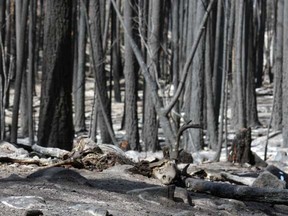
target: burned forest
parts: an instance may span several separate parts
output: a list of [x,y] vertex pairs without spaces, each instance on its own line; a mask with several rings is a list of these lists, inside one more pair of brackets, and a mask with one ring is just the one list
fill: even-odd
[[0,215],[173,215],[287,215],[288,207],[288,22],[288,1],[279,0],[0,0],[0,208]]

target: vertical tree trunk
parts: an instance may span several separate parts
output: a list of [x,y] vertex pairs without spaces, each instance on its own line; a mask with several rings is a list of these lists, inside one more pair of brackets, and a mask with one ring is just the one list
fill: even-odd
[[99,0],[99,6],[100,12],[99,16],[100,20],[100,25],[102,37],[103,39],[103,34],[105,29],[105,25],[106,9],[106,2],[108,1],[104,0]]
[[40,66],[41,60],[40,55],[40,51],[43,50],[43,29],[44,23],[43,25],[44,15],[44,7],[43,0],[40,0],[39,4],[37,5],[40,7],[37,7],[39,11],[39,15],[37,17],[37,29],[35,39],[36,42],[35,47],[35,66],[34,64],[35,70],[35,78],[38,79],[39,79],[38,72]]
[[[80,4],[80,13],[78,29],[79,29],[78,34],[78,66],[76,71],[76,80],[74,80],[76,86],[75,91],[75,102],[76,100],[75,107],[75,131],[76,133],[85,131],[86,130],[85,121],[85,58],[86,52],[85,54],[86,46],[86,31],[85,16],[84,11],[83,4]],[[86,6],[88,1],[84,1]]]
[[[217,152],[215,156],[214,161],[219,161],[220,159],[222,147],[223,140],[223,136],[224,132],[223,133],[224,124],[224,122],[227,127],[227,116],[225,110],[226,112],[228,89],[228,82],[227,84],[228,79],[229,61],[230,57],[232,36],[233,32],[234,15],[234,11],[235,1],[225,0],[225,5],[223,6],[227,9],[224,12],[224,19],[223,52],[223,61],[222,66],[223,64],[222,73],[222,77],[221,96],[219,121],[218,140]],[[226,159],[228,159],[227,143],[225,138],[226,155]],[[227,129],[225,126],[225,135],[227,135]]]
[[[149,48],[147,59],[147,64],[150,65],[150,73],[152,77],[156,82],[157,73],[159,73],[159,59],[160,37],[160,24],[161,4],[161,0],[153,0],[149,2],[151,8],[149,12],[151,12],[149,23],[148,34],[148,50]],[[148,92],[147,85],[145,88],[145,109],[144,113],[145,113],[144,119],[143,130],[143,139],[144,143],[148,146],[148,150],[155,151],[159,149],[158,136],[158,126],[156,112],[154,107],[153,102]]]
[[[25,27],[27,24],[25,20],[25,24],[23,23],[22,19],[27,19],[28,12],[28,6],[24,5],[22,0],[20,4],[17,0],[16,3],[16,74],[17,72],[17,68],[21,63],[22,77],[23,75],[21,88],[20,105],[20,112],[21,134],[23,137],[27,137],[29,133],[28,122],[28,106],[27,108],[28,100],[27,84],[26,63],[26,59],[23,57],[27,55],[27,50],[25,41],[26,41],[27,36],[26,35],[26,27],[25,28],[23,32],[20,32],[20,25],[25,25]],[[25,34],[21,37],[20,34]],[[27,7],[27,8],[22,8],[24,7],[22,6]],[[24,12],[27,14],[22,14]],[[29,4],[29,0],[27,4]],[[21,40],[20,42],[20,38],[22,38]],[[18,62],[22,61],[22,63]],[[23,51],[20,50],[23,49]],[[23,60],[20,59],[23,58]]]
[[36,16],[35,12],[36,12],[35,8],[37,1],[35,0],[30,0],[29,13],[29,40],[28,55],[29,57],[27,79],[27,86],[28,104],[27,108],[28,112],[27,114],[28,118],[28,122],[29,138],[30,145],[34,145],[34,131],[33,110],[33,85],[34,65],[34,52],[35,36],[34,32],[35,26],[35,16]]
[[[223,67],[222,63],[223,43],[223,18],[222,13],[223,15],[223,9],[222,7],[223,1],[219,0],[217,2],[217,12],[216,23],[215,42],[214,59],[212,71],[213,71],[213,79],[212,83],[213,87],[213,99],[214,119],[218,119],[219,113],[220,104],[221,96],[221,91],[222,73],[221,71]],[[216,122],[214,122],[216,130],[217,130],[218,122],[217,120]],[[213,37],[210,37],[210,41],[211,39]],[[216,135],[217,137],[217,132]]]
[[277,3],[276,33],[275,38],[274,45],[275,43],[274,54],[275,52],[274,59],[274,64],[272,69],[274,76],[274,87],[273,85],[274,92],[273,94],[275,98],[274,106],[274,110],[272,120],[272,127],[276,130],[280,130],[282,126],[282,79],[283,47],[283,28],[284,0],[278,0]]
[[[183,34],[184,34],[186,39],[182,41],[186,43],[184,45],[183,43],[182,54],[182,58],[186,59],[189,52],[189,48],[193,46],[194,35],[196,30],[195,24],[197,7],[197,1],[187,1],[188,7],[187,14],[185,18],[186,21]],[[187,76],[187,80],[188,80],[185,84],[185,91],[183,94],[183,109],[185,110],[185,114],[184,119],[186,122],[191,120],[189,115],[191,110],[191,93],[192,93],[191,89],[192,71],[192,66],[190,66],[188,75]],[[187,132],[183,134],[185,150],[194,151],[198,150],[195,147],[195,143],[191,143],[191,135],[190,130],[187,130]],[[185,64],[185,59],[184,61],[183,65]]]
[[216,127],[218,122],[215,117],[214,107],[213,92],[213,86],[211,68],[211,49],[210,45],[211,31],[211,21],[210,24],[208,23],[206,30],[205,49],[205,77],[206,107],[207,113],[206,111],[207,121],[207,135],[209,143],[209,146],[214,150],[216,150],[217,146],[217,129]]
[[235,128],[241,128],[245,127],[246,124],[245,119],[245,108],[244,99],[243,76],[244,71],[243,64],[243,58],[244,58],[242,50],[243,44],[242,46],[243,40],[243,21],[244,1],[237,1],[236,5],[236,9],[235,38],[235,67],[233,75],[233,86],[234,108],[234,117],[233,115],[234,122],[233,124]]
[[[109,100],[107,93],[107,80],[105,75],[104,60],[104,56],[102,44],[101,28],[100,15],[100,6],[98,1],[90,1],[90,20],[91,24],[90,29],[91,29],[92,37],[91,45],[94,51],[94,61],[96,65],[96,70],[95,79],[97,79],[100,86],[99,87],[100,91],[98,97],[101,97],[102,102],[110,123],[111,125],[111,108]],[[98,124],[100,129],[101,138],[103,143],[111,143],[112,139],[109,134],[104,118],[102,111],[98,112]]]
[[[72,51],[73,73],[73,81],[72,88],[74,99],[74,104],[77,104],[77,98],[74,96],[76,95],[77,83],[76,85],[77,79],[78,61],[78,39],[79,35],[78,33],[80,29],[79,26],[79,22],[80,10],[78,7],[78,1],[73,1],[72,6],[72,35],[73,35],[72,39],[73,39],[72,45],[73,53]],[[76,108],[74,106],[74,113]],[[74,119],[74,124],[75,122],[75,117]]]
[[288,147],[288,69],[287,71],[288,65],[288,1],[284,1],[284,8],[283,35],[283,74],[282,93],[283,97],[282,102],[282,112],[283,120],[282,124],[283,126],[282,130],[283,140],[283,146],[281,147]]
[[255,50],[256,54],[256,70],[255,74],[256,82],[256,86],[257,88],[261,87],[263,79],[263,56],[265,44],[264,43],[265,39],[266,25],[266,2],[268,1],[264,0],[266,1],[258,1],[257,5],[258,4],[261,4],[259,5],[257,11],[258,9],[257,19],[259,23],[258,22],[257,37],[257,45]]
[[41,146],[52,147],[56,147],[68,150],[72,150],[73,132],[72,105],[72,79],[73,75],[72,71],[73,67],[72,58],[72,49],[71,26],[72,2],[69,0],[50,0],[45,2],[44,40],[43,61],[43,71],[41,91],[40,118],[39,116],[38,142]]
[[[196,52],[193,60],[192,65],[191,92],[190,107],[189,119],[195,124],[203,124],[203,102],[204,74],[204,52],[205,46],[204,41],[204,37],[202,37],[199,42],[198,48]],[[189,129],[191,130],[191,140],[197,150],[202,149],[204,144],[202,130]],[[197,10],[195,27],[194,28],[198,30],[201,22],[204,16],[205,9],[204,7],[207,3],[207,1],[197,0]],[[190,143],[187,150],[190,152],[193,150]]]
[[[129,39],[126,33],[124,37],[125,45],[125,61],[124,65],[125,87],[125,123],[126,139],[127,139],[131,149],[136,150],[141,150],[139,142],[138,120],[137,113],[137,95],[138,69],[135,57],[132,49],[128,41]],[[135,0],[126,0],[124,3],[124,17],[125,25],[130,35],[131,35],[135,38],[135,32],[132,30],[135,25],[135,21],[133,21],[135,15],[133,11],[135,6]]]
[[[257,57],[257,51],[255,42],[259,40],[259,34],[255,34],[256,30],[255,31],[256,26],[253,23],[253,2],[247,1],[246,6],[246,39],[245,48],[246,52],[245,56],[247,60],[245,64],[246,76],[245,84],[246,94],[245,93],[246,109],[245,107],[246,112],[247,126],[252,127],[259,126],[260,124],[258,119],[257,104],[256,98],[255,87],[256,67],[260,68],[257,64],[256,55]],[[263,55],[263,48],[261,48],[262,53],[258,52],[258,55]],[[261,68],[263,67],[263,59],[261,63]],[[262,43],[261,47],[264,46]]]
[[[149,5],[150,1],[148,0],[146,1],[139,1],[139,31],[141,38],[140,42],[141,46],[141,50],[143,58],[145,63],[147,63],[147,51],[146,47],[147,43],[148,26],[149,18]],[[141,90],[143,90],[142,109],[142,118],[141,122],[143,123],[144,122],[145,114],[145,97],[146,99],[145,92],[145,88],[146,82],[144,78],[144,84]],[[149,150],[148,149],[148,146],[145,142],[145,151]],[[141,135],[143,138],[143,130],[144,132],[143,128],[142,131]]]
[[[111,4],[110,0],[108,1],[104,1],[105,3],[105,18],[103,18],[104,20],[104,28],[102,32],[103,38],[102,40],[102,44],[104,52],[105,54],[107,51],[107,45],[109,40],[108,37],[109,26],[111,14]],[[106,4],[107,2],[107,6]]]
[[[29,0],[25,0],[22,2],[21,0],[17,0],[16,3],[16,15],[19,17],[16,17],[17,21],[16,22],[16,35],[17,59],[16,70],[15,91],[13,105],[12,116],[11,137],[11,142],[16,144],[17,140],[18,122],[19,111],[20,97],[21,95],[22,81],[24,70],[24,56],[25,34],[26,22],[27,16],[27,12]],[[26,94],[25,90],[23,93]],[[23,2],[23,7],[22,5]]]
[[111,41],[112,45],[111,54],[111,62],[113,78],[114,86],[114,93],[115,101],[117,102],[121,102],[121,93],[120,82],[120,78],[122,67],[121,61],[120,42],[119,22],[116,16],[115,10],[111,10]]
[[[172,15],[171,13],[172,19],[172,39],[171,43],[172,59],[172,63],[171,67],[173,79],[172,84],[173,82],[174,94],[178,86],[180,73],[179,72],[180,69],[179,64],[179,56],[180,52],[179,45],[179,28],[180,30],[179,24],[180,26],[179,17],[180,1],[176,0],[172,0]],[[178,130],[180,123],[180,106],[179,102],[177,102],[174,107],[174,112],[176,113],[172,113],[172,116],[176,124],[176,128],[174,129]]]
[[15,20],[15,1],[6,0],[8,11],[11,14],[8,16],[6,28],[5,43],[5,47],[7,47],[7,53],[10,53],[8,54],[6,59],[5,66],[7,73],[7,89],[5,90],[4,97],[5,108],[8,108],[10,104],[10,82],[15,79],[16,69],[15,63],[16,55],[16,42],[15,44],[16,39]]
[[5,0],[1,0],[0,3],[0,29],[1,27],[0,34],[0,80],[0,139],[3,140],[5,136],[5,115],[4,96],[6,81],[5,75],[6,71],[4,71],[5,69],[5,59],[1,57],[3,57],[5,53],[3,53],[4,51],[4,42],[5,30],[4,26],[6,5],[6,1]]

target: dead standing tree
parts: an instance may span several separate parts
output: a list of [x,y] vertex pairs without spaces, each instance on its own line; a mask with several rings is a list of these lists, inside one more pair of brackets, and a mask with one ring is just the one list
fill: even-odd
[[[94,67],[94,73],[95,79],[99,82],[94,84],[99,86],[97,93],[97,104],[99,103],[99,98],[101,97],[102,102],[108,118],[108,119],[111,124],[111,110],[110,103],[108,98],[106,80],[104,64],[104,56],[102,42],[101,28],[100,17],[100,5],[98,1],[90,1],[89,9],[89,13],[91,25],[90,25],[91,41],[91,45],[93,48],[93,55],[91,57],[95,63]],[[103,143],[112,143],[112,138],[109,133],[103,114],[103,112],[98,112],[93,114],[95,115],[98,114],[98,124],[100,128],[101,139]],[[93,128],[96,129],[96,127]]]
[[284,15],[283,24],[283,67],[282,65],[283,70],[283,74],[282,91],[282,115],[283,121],[282,120],[283,129],[282,127],[283,143],[283,147],[287,147],[288,145],[288,70],[287,72],[288,64],[288,15],[288,2],[284,0],[284,12],[283,17]]
[[71,15],[72,2],[68,0],[51,0],[45,2],[44,40],[43,60],[43,71],[41,91],[41,99],[39,120],[38,139],[39,145],[46,147],[54,147],[71,150],[74,132],[73,128],[72,109],[72,61],[71,63],[72,58]]
[[[159,60],[160,38],[160,20],[162,4],[161,5],[162,0],[154,0],[150,2],[150,10],[148,34],[148,40],[147,65],[149,65],[149,71],[152,78],[156,83],[157,75],[155,74],[159,73]],[[155,151],[159,149],[158,138],[158,125],[156,112],[153,103],[152,99],[149,93],[149,88],[147,84],[145,84],[145,93],[144,106],[145,112],[144,110],[143,127],[143,140],[149,151],[150,150]]]
[[[125,122],[126,138],[128,142],[131,149],[136,150],[141,150],[139,139],[138,121],[137,112],[137,93],[138,71],[138,66],[132,49],[129,43],[129,39],[126,33],[124,37],[125,43],[125,62],[124,66],[125,88]],[[125,24],[130,35],[136,36],[136,32],[133,29],[135,25],[135,19],[134,21],[135,14],[134,9],[135,11],[136,1],[134,0],[126,0],[124,3],[124,8]]]
[[282,90],[283,68],[282,70],[283,64],[283,30],[284,24],[283,26],[284,16],[284,0],[278,0],[277,2],[276,11],[277,11],[275,35],[274,48],[274,62],[272,70],[274,75],[274,85],[273,94],[275,102],[273,105],[274,106],[274,110],[272,120],[272,126],[274,130],[280,130],[282,126]]
[[[79,20],[77,23],[79,29],[78,40],[78,59],[77,70],[75,71],[75,75],[76,79],[74,80],[75,90],[74,96],[75,104],[75,120],[74,118],[75,124],[75,132],[82,132],[86,130],[85,121],[85,102],[84,98],[85,94],[85,57],[86,37],[86,33],[85,16],[84,12],[80,8],[80,13]],[[87,1],[84,1],[85,6],[87,5]],[[82,6],[84,5],[80,4],[79,8],[84,7]]]
[[[111,13],[111,47],[111,68],[113,76],[114,92],[115,101],[117,102],[121,102],[121,93],[120,82],[120,78],[122,71],[121,53],[120,48],[120,35],[119,22],[115,12],[112,8]],[[118,5],[122,2],[118,0]]]
[[[4,44],[5,29],[4,27],[5,13],[6,7],[5,0],[1,0],[3,1],[0,1],[0,29],[1,27],[0,34],[0,139],[2,139],[3,140],[5,136],[5,100],[4,102],[5,95],[5,91],[7,84],[7,74],[5,66],[5,60],[4,55],[5,57]],[[5,23],[6,25],[8,24],[6,23]]]
[[16,65],[16,69],[15,92],[13,104],[12,118],[11,135],[11,142],[16,144],[17,140],[18,122],[20,100],[22,83],[24,70],[24,55],[25,35],[26,23],[28,6],[29,4],[29,0],[22,1],[18,0],[17,2],[16,0],[16,6],[18,17],[16,28],[17,60]]
[[29,60],[28,64],[27,83],[27,97],[28,95],[27,102],[27,106],[28,114],[27,112],[28,121],[29,139],[30,145],[34,145],[34,131],[33,110],[33,86],[34,66],[35,53],[34,51],[35,45],[34,47],[35,41],[35,34],[34,30],[35,26],[36,11],[36,7],[37,1],[35,0],[30,0],[29,15],[29,45],[28,50]]

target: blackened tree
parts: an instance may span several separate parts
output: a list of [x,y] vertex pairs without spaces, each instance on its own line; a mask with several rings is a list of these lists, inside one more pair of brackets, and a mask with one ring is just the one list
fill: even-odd
[[[140,150],[139,137],[138,125],[137,108],[137,88],[138,72],[138,68],[137,64],[132,48],[128,42],[129,38],[125,34],[125,61],[124,65],[125,87],[125,123],[126,137],[132,150]],[[133,11],[133,6],[135,6],[135,0],[130,1],[126,0],[124,4],[124,15],[125,23],[130,34],[135,37],[135,32],[132,27],[135,26],[135,21],[132,20],[135,15]]]
[[41,93],[40,115],[39,119],[38,140],[39,145],[47,147],[56,147],[64,149],[71,150],[73,137],[74,133],[73,129],[72,110],[72,61],[72,48],[71,29],[72,1],[66,0],[52,0],[50,1],[45,1],[44,41],[43,60],[43,71]]

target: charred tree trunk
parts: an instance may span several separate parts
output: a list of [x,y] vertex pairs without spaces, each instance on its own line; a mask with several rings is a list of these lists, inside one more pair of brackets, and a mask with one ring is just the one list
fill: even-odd
[[283,73],[282,92],[282,115],[283,119],[282,123],[283,127],[282,129],[283,141],[283,147],[288,147],[288,69],[287,71],[288,65],[288,1],[284,1],[284,12],[283,31]]
[[211,148],[216,151],[217,145],[217,128],[218,122],[216,119],[214,105],[215,100],[213,100],[213,89],[211,67],[211,44],[210,46],[211,40],[210,42],[211,34],[211,27],[208,22],[208,24],[206,29],[205,48],[205,80],[206,104],[207,132],[207,136],[210,149]]
[[243,164],[248,163],[252,165],[255,163],[253,160],[254,159],[252,155],[251,148],[251,140],[252,142],[251,133],[251,128],[242,128],[236,135],[232,143],[231,149],[230,149],[228,161],[230,162]]
[[34,145],[34,131],[33,110],[33,86],[34,66],[34,52],[35,36],[34,32],[35,26],[35,19],[36,13],[35,15],[36,10],[35,9],[37,1],[35,0],[30,0],[29,15],[29,40],[28,55],[29,57],[27,79],[27,86],[28,104],[27,108],[28,112],[27,117],[28,117],[28,121],[29,139],[30,145]]
[[[256,30],[254,29],[257,28],[253,24],[253,2],[246,2],[246,34],[245,39],[246,37],[245,46],[244,48],[246,52],[245,58],[246,56],[245,66],[246,70],[245,75],[246,73],[245,87],[246,91],[245,95],[246,106],[245,110],[246,110],[247,127],[253,127],[261,125],[258,119],[257,105],[255,89],[256,87],[255,83],[256,71],[257,68],[263,68],[263,57],[261,62],[257,61],[256,56],[261,55],[263,56],[263,52],[264,48],[261,48],[262,52],[261,54],[258,46],[256,45],[256,41],[261,41],[258,34],[255,34]],[[264,44],[259,44],[260,47],[264,47]],[[257,65],[257,62],[259,63],[262,65]]]
[[[21,94],[23,77],[24,69],[24,56],[25,48],[24,50],[25,42],[25,35],[26,23],[28,6],[29,0],[24,0],[26,1],[17,0],[19,1],[16,1],[16,36],[17,58],[16,70],[15,91],[13,105],[12,117],[11,136],[11,140],[12,144],[17,142],[18,121],[20,100]],[[22,96],[22,100],[27,98],[27,92],[23,90]],[[22,121],[27,120],[25,117]],[[21,110],[23,114],[23,110]],[[24,126],[26,125],[21,125]]]
[[115,10],[111,10],[111,41],[112,45],[111,52],[111,62],[113,78],[114,89],[114,93],[115,101],[117,102],[121,102],[121,95],[120,78],[122,71],[121,55],[120,48],[120,37],[119,26],[119,22],[116,16]]
[[[203,121],[203,105],[204,99],[203,101],[204,75],[204,52],[205,46],[204,41],[205,41],[203,36],[199,42],[198,49],[197,49],[191,66],[192,72],[191,82],[191,86],[190,113],[188,114],[189,118],[194,124],[198,124],[202,125]],[[197,150],[203,149],[203,134],[202,130],[196,130],[191,129],[191,142],[195,145]],[[204,6],[207,2],[206,0],[204,5],[202,1],[197,0],[197,13],[196,18],[195,29],[199,29],[202,18],[203,20],[205,10]],[[189,144],[187,150],[191,152],[191,144]]]
[[[85,121],[85,58],[86,52],[85,54],[86,48],[86,30],[85,15],[82,6],[84,5],[80,4],[80,13],[78,29],[79,29],[78,34],[78,66],[76,72],[75,70],[76,76],[76,80],[74,80],[74,85],[76,85],[75,92],[75,102],[76,100],[75,107],[75,131],[76,133],[85,131],[86,130]],[[86,6],[88,1],[84,1]]]
[[282,80],[283,74],[282,70],[283,64],[283,30],[284,24],[283,26],[284,12],[284,0],[278,0],[277,3],[276,34],[274,44],[275,42],[274,54],[275,52],[274,59],[274,64],[272,69],[274,76],[274,92],[273,94],[275,99],[274,106],[274,110],[272,120],[272,127],[276,130],[280,130],[282,126]]
[[[176,0],[173,0],[172,3],[172,15],[171,13],[172,19],[172,39],[171,44],[172,58],[171,73],[173,78],[172,82],[174,90],[174,94],[179,84],[179,78],[180,74],[179,70],[180,70],[179,64],[180,58],[180,49],[179,42],[180,44],[179,36],[180,26],[180,21],[179,17],[180,17],[179,11],[180,7],[180,1]],[[180,125],[180,105],[179,101],[175,104],[174,108],[174,112],[172,115],[172,117],[175,122],[176,127],[175,130],[178,130]]]
[[[90,16],[91,26],[90,26],[92,37],[91,46],[93,47],[94,55],[94,60],[96,68],[95,73],[95,80],[97,79],[99,85],[99,91],[97,97],[100,97],[103,103],[104,109],[108,117],[109,121],[111,125],[111,107],[107,92],[107,81],[105,73],[104,62],[104,56],[102,44],[101,28],[100,17],[100,6],[98,1],[90,1]],[[98,112],[98,123],[100,130],[101,138],[103,143],[111,143],[112,139],[109,134],[105,121],[103,113],[103,110]],[[97,98],[97,104],[100,100]]]
[[[213,74],[212,78],[213,92],[213,106],[214,112],[210,114],[214,115],[213,119],[218,119],[220,106],[220,102],[222,95],[221,96],[222,71],[223,67],[222,63],[223,53],[223,8],[223,1],[219,0],[217,2],[217,9],[215,37],[215,41],[214,48],[215,46],[214,56],[214,60],[212,62],[213,66],[212,70]],[[217,131],[218,121],[214,123],[215,131]],[[208,38],[211,40],[213,34]],[[217,137],[217,132],[213,136]],[[213,141],[217,142],[217,138]],[[212,46],[211,47],[213,48],[213,44],[211,44]],[[212,123],[207,123],[209,124],[213,123],[211,122]]]
[[[263,79],[263,74],[264,76],[263,69],[263,56],[265,44],[264,43],[265,39],[265,35],[266,29],[265,30],[266,24],[266,7],[267,1],[258,1],[256,11],[257,9],[257,14],[255,14],[257,21],[257,31],[256,29],[257,36],[257,40],[256,38],[257,45],[255,50],[256,54],[256,70],[255,75],[256,81],[256,85],[254,85],[258,88],[261,87]],[[252,6],[252,4],[250,8],[254,7]]]
[[243,81],[244,78],[245,68],[243,68],[244,55],[243,54],[243,47],[244,39],[243,41],[244,23],[244,1],[237,1],[235,6],[236,11],[235,18],[236,16],[235,25],[235,39],[234,43],[235,53],[235,65],[233,71],[233,128],[242,128],[246,126],[245,111],[245,102]]
[[43,61],[43,70],[41,94],[40,115],[39,120],[38,141],[39,145],[46,147],[55,147],[68,150],[72,150],[72,143],[74,134],[73,130],[72,109],[72,71],[73,65],[71,61],[72,57],[71,18],[72,1],[67,0],[50,0],[45,2],[44,40]]
[[[161,4],[161,0],[154,0],[150,2],[150,17],[148,31],[148,49],[147,64],[150,65],[149,71],[154,81],[156,81],[157,77],[157,73],[159,73],[159,59],[160,37],[160,26]],[[143,127],[143,139],[144,143],[148,146],[148,150],[155,151],[159,149],[158,138],[158,125],[156,112],[154,107],[153,102],[148,92],[147,86],[145,86],[145,105],[144,110],[145,108],[144,114],[145,112]]]
[[111,39],[112,43],[111,54],[111,62],[114,86],[113,85],[115,101],[117,102],[121,102],[121,92],[120,79],[122,72],[121,54],[120,49],[120,35],[119,22],[116,16],[115,10],[113,8],[111,11]]
[[[134,150],[141,150],[139,142],[139,131],[138,127],[137,106],[137,92],[138,72],[138,68],[134,53],[128,41],[129,39],[126,33],[124,37],[125,45],[125,61],[124,66],[125,88],[125,124],[126,138],[128,141],[130,148]],[[136,35],[133,29],[135,26],[135,22],[133,18],[135,15],[133,11],[136,5],[134,0],[128,0],[124,2],[124,15],[125,25],[130,35],[135,39]]]
[[5,35],[5,27],[4,29],[5,21],[4,23],[5,19],[6,2],[5,0],[1,0],[0,3],[0,29],[1,27],[0,34],[0,81],[0,138],[2,141],[5,137],[5,101],[4,103],[5,86],[7,85],[6,80],[7,73],[5,69],[5,58],[3,58],[5,55],[4,47]]
[[[195,16],[197,8],[197,1],[187,1],[188,7],[187,14],[185,19],[187,23],[183,23],[185,24],[184,31],[186,31],[182,34],[184,34],[186,39],[182,41],[186,43],[184,45],[183,43],[182,56],[183,54],[182,58],[187,58],[187,57],[189,50],[187,47],[192,47],[194,38],[195,30],[195,22],[196,18]],[[185,110],[185,114],[184,119],[186,123],[190,120],[189,115],[191,108],[190,101],[191,103],[191,95],[192,91],[191,90],[192,70],[192,66],[189,67],[189,72],[187,76],[187,82],[185,82],[185,90],[183,94],[183,109]],[[184,142],[184,146],[185,150],[190,151],[196,151],[195,144],[191,142],[191,135],[190,130],[188,130],[183,134]]]

